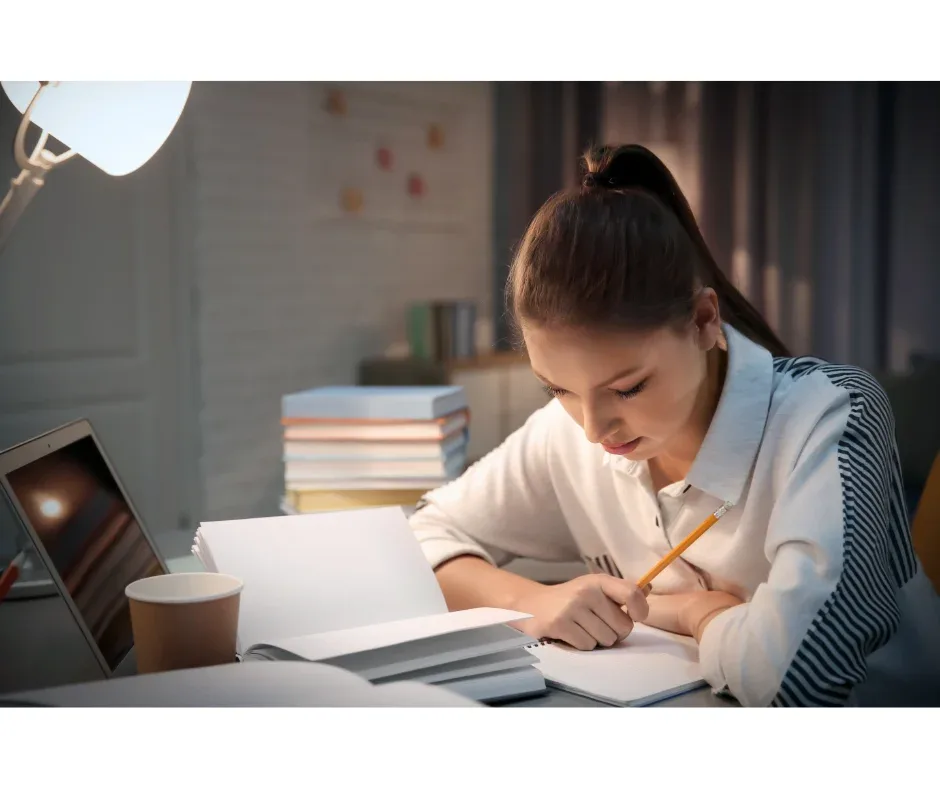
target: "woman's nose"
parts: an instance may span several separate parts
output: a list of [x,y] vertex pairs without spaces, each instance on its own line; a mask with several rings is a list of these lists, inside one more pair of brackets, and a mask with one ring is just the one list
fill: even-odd
[[617,418],[612,414],[596,407],[582,406],[582,425],[587,439],[593,443],[601,443],[618,429]]

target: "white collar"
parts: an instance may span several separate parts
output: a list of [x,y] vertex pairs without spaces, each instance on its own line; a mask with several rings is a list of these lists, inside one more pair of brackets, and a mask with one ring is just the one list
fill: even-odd
[[686,479],[688,483],[724,501],[738,503],[751,474],[766,426],[772,391],[773,377],[773,359],[769,351],[741,334],[729,325],[724,324],[723,329],[728,345],[728,362],[724,384],[717,408],[703,442]]

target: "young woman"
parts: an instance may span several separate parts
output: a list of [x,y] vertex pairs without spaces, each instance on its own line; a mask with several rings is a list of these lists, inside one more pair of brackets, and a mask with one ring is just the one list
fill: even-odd
[[[610,645],[629,635],[634,621],[695,637],[708,683],[748,705],[940,704],[940,609],[912,549],[889,401],[875,380],[861,369],[790,356],[781,341],[717,266],[675,181],[662,163],[642,146],[627,146],[589,154],[582,186],[552,197],[535,215],[513,262],[506,295],[534,372],[555,399],[458,480],[427,495],[411,521],[451,609],[493,605],[533,614],[521,627],[531,636],[558,638],[581,650]],[[545,586],[499,568],[516,556],[555,561],[583,559],[593,572],[561,585]],[[635,581],[725,501],[732,509],[646,589],[638,590]]]

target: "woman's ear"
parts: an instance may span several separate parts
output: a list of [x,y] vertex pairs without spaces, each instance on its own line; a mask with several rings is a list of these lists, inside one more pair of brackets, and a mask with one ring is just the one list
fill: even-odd
[[721,320],[718,297],[716,291],[710,287],[705,287],[696,295],[693,307],[693,322],[695,329],[697,343],[700,349],[707,352],[723,342],[723,333],[721,327]]

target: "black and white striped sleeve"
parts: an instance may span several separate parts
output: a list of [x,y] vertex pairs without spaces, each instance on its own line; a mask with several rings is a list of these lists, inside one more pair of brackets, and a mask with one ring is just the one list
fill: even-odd
[[722,613],[707,626],[700,647],[701,662],[711,685],[729,690],[744,705],[812,706],[845,704],[854,686],[865,680],[869,655],[885,644],[896,633],[899,621],[898,592],[917,570],[903,500],[892,413],[886,395],[868,374],[851,367],[829,367],[814,374],[826,374],[825,388],[831,395],[828,404],[820,410],[774,505],[764,552],[771,565],[769,576],[747,603]]

